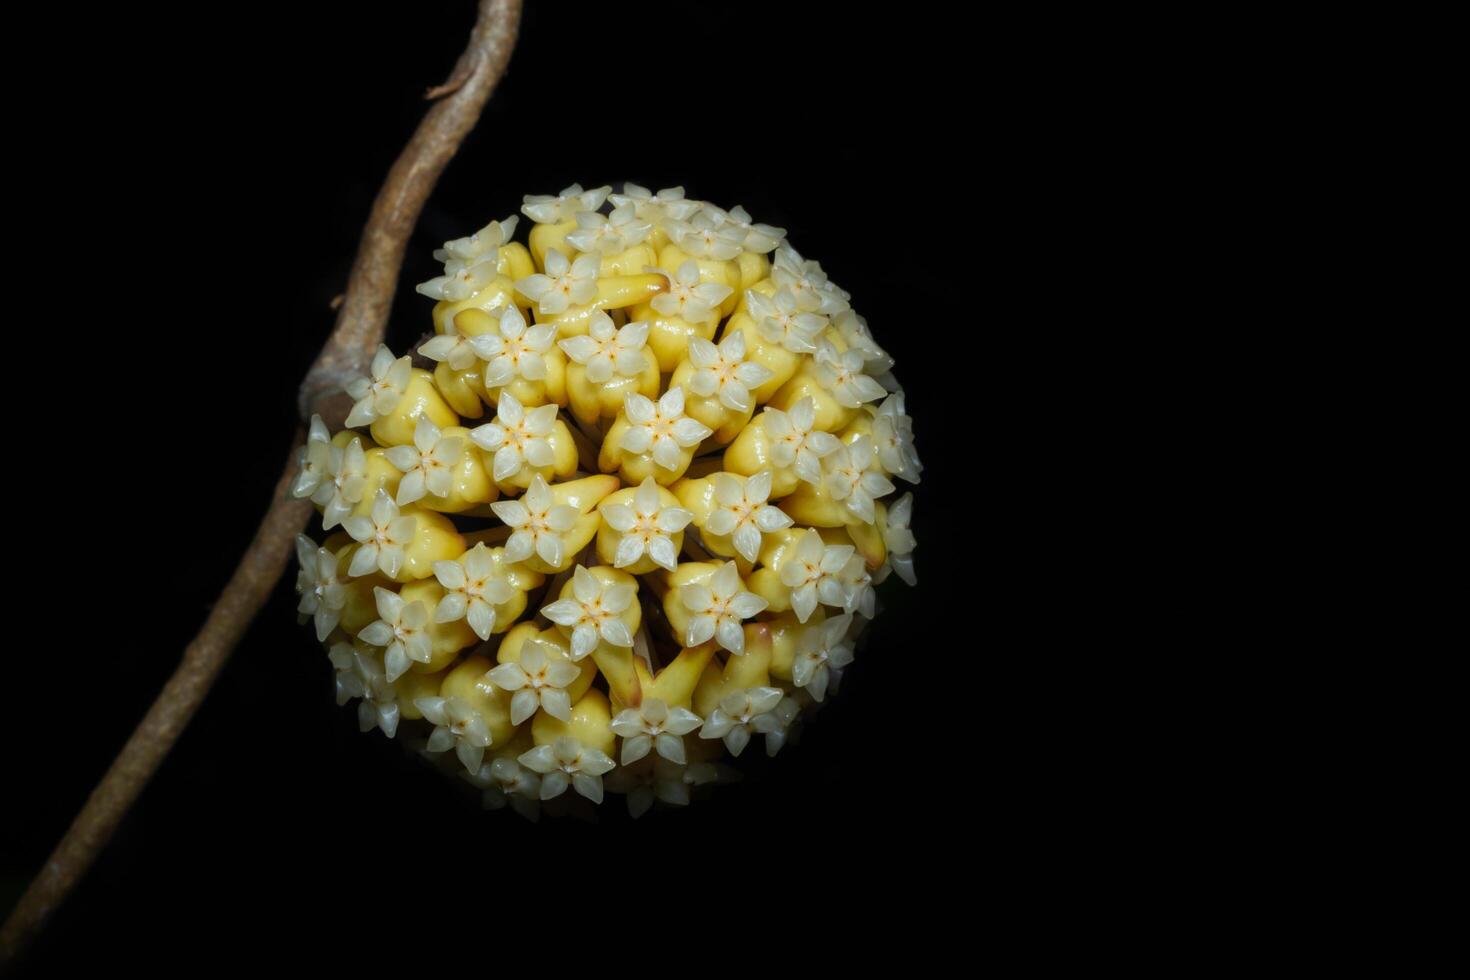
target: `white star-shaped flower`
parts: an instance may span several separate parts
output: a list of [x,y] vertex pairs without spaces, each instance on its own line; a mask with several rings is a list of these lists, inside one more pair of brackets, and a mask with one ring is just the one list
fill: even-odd
[[747,288],[745,295],[748,313],[756,325],[757,332],[766,341],[780,346],[791,353],[815,353],[818,339],[828,324],[827,318],[818,314],[801,310],[794,295],[789,290],[781,289],[771,297]]
[[870,525],[875,519],[874,500],[894,492],[896,488],[875,466],[876,461],[871,440],[866,436],[861,436],[822,459],[824,479],[823,484],[832,499],[844,502],[848,511]]
[[611,188],[607,186],[584,191],[580,184],[573,184],[561,191],[559,195],[528,195],[524,197],[522,212],[536,222],[544,224],[554,224],[573,219],[579,211],[596,212],[606,200]]
[[490,729],[484,718],[468,703],[457,697],[425,697],[415,699],[414,703],[425,719],[435,726],[427,745],[428,752],[441,753],[452,748],[468,772],[477,773],[481,767],[485,751],[492,743]]
[[413,541],[416,529],[416,519],[412,516],[400,516],[398,507],[383,489],[378,489],[369,517],[351,516],[344,519],[342,525],[349,535],[360,544],[349,566],[349,577],[359,577],[379,570],[391,579],[397,575],[405,558],[405,549]]
[[644,351],[649,331],[649,323],[641,321],[632,322],[618,329],[607,314],[599,310],[589,319],[589,333],[560,340],[558,344],[571,360],[586,367],[586,378],[595,384],[612,380],[614,373],[626,377],[635,377],[642,373],[648,363]]
[[692,583],[681,587],[680,602],[691,613],[684,646],[693,648],[715,637],[720,646],[734,654],[744,655],[744,636],[741,623],[762,611],[768,604],[766,599],[744,590],[735,562],[727,562],[709,578],[707,583]]
[[422,499],[427,493],[439,497],[447,497],[453,489],[454,469],[463,451],[463,439],[459,437],[444,438],[441,430],[425,415],[420,415],[415,425],[413,445],[393,446],[386,450],[386,457],[390,463],[404,474],[399,482],[395,502],[401,507]]
[[501,664],[488,672],[487,677],[493,684],[513,694],[511,705],[511,723],[518,726],[539,709],[562,721],[571,721],[570,699],[566,687],[578,679],[582,670],[567,660],[549,658],[541,641],[528,640],[522,649],[520,661]]
[[856,350],[863,355],[865,363],[864,371],[875,377],[889,371],[895,363],[894,359],[876,343],[863,318],[850,309],[833,316],[831,323],[849,350]]
[[776,719],[774,725],[766,723],[765,740],[767,755],[773,758],[786,743],[794,723],[800,715],[800,704],[793,698],[785,695],[770,714]]
[[514,529],[506,543],[504,557],[507,562],[521,562],[535,553],[550,566],[560,566],[564,553],[564,546],[561,535],[573,529],[579,515],[576,509],[568,505],[557,505],[553,494],[544,479],[538,473],[520,499],[494,502],[490,505],[495,514],[508,526]]
[[771,278],[778,288],[789,290],[795,297],[800,308],[830,316],[837,314],[850,307],[845,293],[829,282],[818,263],[806,260],[788,245],[783,245],[776,250],[772,266]]
[[752,733],[764,733],[780,727],[780,718],[773,713],[783,696],[782,690],[771,687],[757,687],[729,693],[705,722],[699,736],[706,739],[722,738],[732,756],[739,756],[749,741]]
[[579,212],[576,216],[577,230],[567,235],[566,241],[581,252],[597,252],[603,255],[612,255],[642,243],[647,238],[653,227],[653,223],[637,218],[635,206],[630,203],[616,207],[606,216],[590,211]]
[[597,749],[583,745],[572,736],[560,736],[552,744],[539,746],[521,755],[518,762],[541,775],[540,799],[545,800],[560,796],[570,784],[580,794],[595,803],[601,803],[603,796],[602,775],[616,767],[614,761]]
[[873,421],[872,438],[879,463],[886,472],[912,483],[919,483],[923,467],[914,445],[913,421],[904,411],[904,394],[899,393],[888,396],[879,407],[878,412]]
[[337,575],[337,558],[331,551],[317,546],[316,542],[304,535],[297,535],[296,546],[299,567],[297,589],[301,596],[297,610],[302,616],[312,616],[318,641],[325,641],[337,625],[346,602],[346,588]]
[[337,643],[332,648],[329,657],[335,669],[336,702],[340,706],[355,698],[362,699],[358,707],[359,728],[364,733],[379,727],[389,739],[395,736],[400,716],[394,685],[387,680],[383,667],[381,654],[371,651],[364,653],[350,643]]
[[684,806],[690,803],[690,787],[717,782],[720,778],[720,769],[711,763],[677,764],[661,757],[656,757],[648,764],[621,767],[607,777],[607,788],[613,792],[626,794],[629,813],[635,820],[646,813],[657,800],[673,805]]
[[499,249],[512,239],[519,217],[511,216],[503,222],[494,221],[473,235],[450,241],[433,253],[435,259],[445,264],[444,274],[416,286],[416,292],[435,299],[455,302],[468,298],[488,284],[498,274]]
[[858,612],[870,621],[876,616],[876,593],[872,585],[873,581],[862,555],[854,554],[844,565],[836,577],[845,591],[845,601],[842,607],[846,613]]
[[387,345],[380,345],[373,359],[368,377],[360,377],[347,384],[345,389],[356,401],[345,422],[349,428],[367,425],[392,412],[406,390],[412,376],[411,358],[406,355],[396,360]]
[[675,763],[686,763],[686,756],[682,736],[700,727],[703,719],[684,707],[669,708],[665,702],[657,698],[646,698],[638,708],[628,708],[620,712],[611,723],[612,731],[624,739],[621,754],[621,764],[627,766],[642,758],[655,748],[660,756]]
[[482,789],[482,802],[487,809],[498,810],[509,804],[520,815],[533,822],[539,820],[540,775],[522,766],[515,758],[499,757],[489,763],[483,763],[478,773],[472,777],[466,772],[466,778]]
[[460,334],[451,316],[445,321],[444,333],[423,342],[418,349],[420,354],[437,362],[446,362],[453,371],[465,371],[477,362],[477,354],[470,338]]
[[484,372],[484,385],[487,390],[507,385],[518,377],[531,381],[542,381],[548,374],[544,355],[549,351],[556,334],[556,326],[547,324],[539,324],[528,328],[525,319],[516,306],[510,305],[503,308],[499,314],[498,331],[477,335],[468,341],[477,356],[488,362]]
[[471,440],[484,451],[493,452],[493,477],[498,483],[515,477],[528,465],[534,468],[550,467],[555,463],[555,456],[549,440],[557,418],[558,406],[553,403],[526,410],[508,390],[498,396],[496,421],[476,427],[470,434]]
[[496,576],[496,566],[489,549],[480,541],[457,561],[435,561],[433,566],[435,577],[445,591],[436,608],[434,619],[436,623],[446,623],[465,618],[472,629],[481,640],[488,640],[493,632],[496,621],[495,607],[508,601],[515,591],[504,579]]
[[816,529],[807,529],[791,553],[781,564],[779,575],[781,583],[790,589],[790,603],[800,622],[805,623],[819,602],[834,607],[845,608],[848,597],[847,590],[840,577],[844,567],[855,554],[855,548],[850,545],[825,545]]
[[[887,564],[907,585],[916,586],[913,552],[916,546],[916,539],[909,526],[912,514],[913,500],[911,493],[905,493],[887,509],[884,531],[884,541],[887,551]],[[885,573],[881,569],[879,581]]]
[[308,437],[305,444],[298,452],[299,471],[291,489],[292,496],[299,499],[313,497],[319,488],[331,480],[330,462],[331,436],[320,416],[313,413],[310,422]]
[[573,574],[573,597],[560,599],[544,607],[541,611],[549,620],[571,630],[571,659],[578,662],[596,649],[600,639],[616,647],[632,647],[634,638],[620,615],[630,607],[638,589],[634,583],[605,583],[579,564]]
[[730,535],[736,551],[749,562],[757,562],[763,541],[763,535],[793,525],[793,519],[778,508],[767,503],[772,486],[772,471],[765,470],[743,480],[724,472],[712,475],[714,507],[704,525],[704,530],[717,535]]
[[839,353],[829,341],[822,340],[814,357],[814,374],[819,384],[828,391],[839,404],[849,408],[858,408],[861,404],[883,398],[886,394],[885,389],[874,379],[863,373],[864,361],[861,351],[851,350]]
[[673,535],[683,530],[693,519],[693,513],[681,507],[663,505],[657,482],[648,476],[635,492],[632,506],[621,504],[608,504],[601,508],[602,519],[621,535],[615,555],[614,567],[622,568],[635,564],[646,554],[656,563],[670,571],[676,570],[678,554],[672,540]]
[[727,212],[707,204],[704,209],[717,217],[717,224],[722,228],[735,228],[743,233],[742,245],[743,250],[759,253],[769,253],[783,242],[786,230],[766,224],[754,222],[749,214],[743,207],[738,205]]
[[792,666],[792,681],[797,688],[805,688],[815,701],[820,702],[824,699],[830,677],[828,668],[841,669],[853,661],[853,650],[846,637],[852,622],[851,614],[844,614],[805,628],[798,637],[797,648]]
[[721,212],[710,212],[707,205],[684,222],[670,222],[667,227],[668,233],[680,249],[695,257],[719,260],[729,260],[740,256],[747,233],[741,228],[722,223]]
[[772,372],[762,365],[745,360],[746,352],[744,334],[737,330],[729,333],[718,346],[708,340],[695,336],[689,338],[688,356],[695,369],[688,380],[688,389],[703,397],[718,397],[720,404],[731,411],[746,412],[752,407],[751,390],[772,377]]
[[674,273],[651,267],[646,271],[666,276],[670,287],[652,298],[651,306],[665,317],[680,317],[692,323],[710,320],[716,316],[718,307],[732,292],[732,288],[721,283],[701,281],[699,266],[693,259],[685,261]]
[[375,586],[374,593],[379,619],[365,627],[358,634],[363,642],[384,648],[384,665],[387,681],[394,682],[410,668],[410,662],[429,663],[432,654],[428,610],[422,601],[406,602],[397,593]]
[[630,425],[622,437],[620,448],[634,454],[651,453],[654,462],[665,469],[676,470],[681,462],[681,449],[695,447],[712,434],[712,430],[696,420],[684,415],[685,396],[683,387],[673,387],[656,402],[633,391],[625,395],[625,415]]
[[683,187],[664,188],[655,194],[637,184],[625,183],[623,194],[611,194],[610,199],[616,208],[632,204],[637,218],[661,227],[671,221],[682,221],[693,215],[699,208],[701,202],[685,199]]
[[558,249],[548,249],[545,260],[546,272],[534,274],[515,283],[515,287],[520,293],[538,304],[541,315],[551,315],[563,312],[573,306],[586,305],[596,299],[598,294],[597,283],[602,257],[596,252],[580,254],[574,261],[569,261]]
[[354,437],[345,448],[333,445],[328,448],[327,479],[318,485],[312,495],[313,502],[323,508],[323,530],[330,530],[342,522],[354,509],[361,500],[367,486],[366,457],[360,438]]
[[770,442],[772,463],[781,468],[793,467],[798,478],[819,487],[823,479],[821,460],[842,446],[836,436],[820,430],[812,431],[816,418],[816,404],[812,397],[801,398],[789,411],[767,407],[762,415],[765,430]]

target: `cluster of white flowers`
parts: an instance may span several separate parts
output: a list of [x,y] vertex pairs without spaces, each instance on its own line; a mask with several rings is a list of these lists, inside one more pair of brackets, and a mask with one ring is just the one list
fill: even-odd
[[[313,417],[290,492],[318,507],[326,539],[297,538],[299,612],[329,653],[339,705],[356,701],[360,728],[405,736],[477,788],[488,808],[509,807],[526,816],[619,792],[635,817],[656,804],[686,805],[694,789],[728,780],[727,761],[759,734],[773,756],[794,738],[805,715],[831,697],[879,603],[875,586],[892,576],[915,585],[913,495],[897,483],[918,484],[923,469],[892,358],[820,265],[791,248],[783,229],[684,195],[630,184],[525,198],[520,215],[495,221],[433,253],[444,269],[417,289],[435,301],[435,335],[418,345],[419,362],[380,346],[365,374],[345,386],[354,401],[341,434]],[[529,224],[527,245],[513,237]]]

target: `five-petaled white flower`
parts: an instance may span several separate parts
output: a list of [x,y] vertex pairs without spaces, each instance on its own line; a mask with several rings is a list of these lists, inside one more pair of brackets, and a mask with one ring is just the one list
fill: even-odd
[[732,292],[732,288],[722,283],[701,281],[699,266],[693,259],[684,261],[673,273],[651,266],[646,271],[666,276],[670,287],[652,298],[651,304],[656,311],[667,317],[681,317],[690,323],[707,321],[717,316],[717,308]]
[[738,756],[749,742],[752,733],[765,733],[781,727],[781,719],[773,712],[782,699],[783,693],[780,689],[771,687],[757,687],[729,693],[705,722],[699,736],[706,739],[722,738],[731,755]]
[[781,563],[779,576],[783,585],[790,589],[791,605],[801,623],[805,623],[819,602],[829,606],[845,608],[848,600],[848,591],[840,576],[845,566],[855,555],[856,549],[850,545],[826,545],[816,529],[808,529],[803,534],[790,555]]
[[778,345],[792,353],[814,353],[817,349],[817,340],[828,325],[827,318],[819,314],[801,310],[793,293],[785,289],[778,290],[772,297],[748,288],[745,293],[747,309],[761,337],[767,342]]
[[646,698],[638,708],[626,708],[611,721],[611,731],[623,738],[620,764],[627,766],[647,755],[651,749],[656,749],[659,755],[675,763],[686,763],[686,756],[682,736],[702,726],[702,719],[691,711],[682,707],[669,708],[665,702],[657,698]]
[[818,703],[824,699],[830,678],[829,669],[839,670],[853,661],[852,645],[846,641],[853,618],[851,614],[844,614],[807,627],[798,637],[797,648],[792,665],[792,681],[796,687],[805,688]]
[[579,564],[575,569],[572,582],[573,597],[557,600],[540,610],[552,622],[571,629],[571,660],[580,661],[597,648],[599,639],[617,647],[632,647],[634,638],[620,615],[630,607],[636,594],[636,584],[629,582],[606,583]]
[[339,706],[354,698],[362,699],[358,707],[359,728],[363,733],[379,727],[389,739],[395,736],[400,716],[394,685],[388,681],[384,672],[381,655],[375,651],[362,652],[349,643],[337,643],[329,651],[329,657],[336,671],[335,676],[336,701]]
[[320,416],[313,413],[311,418],[308,437],[305,444],[298,452],[299,471],[291,489],[292,496],[299,499],[311,497],[325,484],[331,482],[330,462],[331,436]]
[[863,373],[864,359],[861,351],[851,350],[840,352],[828,341],[822,340],[814,357],[814,373],[819,384],[828,391],[839,404],[849,408],[858,408],[861,404],[883,398],[886,394],[885,389],[874,379]]
[[621,767],[607,777],[607,788],[613,792],[626,794],[629,813],[635,820],[651,809],[656,799],[679,807],[690,803],[690,788],[719,781],[721,768],[711,763],[677,764],[661,757],[654,757],[648,764]]
[[345,390],[356,401],[345,422],[348,428],[367,425],[392,412],[400,400],[412,377],[411,359],[408,355],[395,359],[387,345],[380,345],[373,359],[368,377],[359,377],[347,384]]
[[641,454],[650,452],[654,462],[665,469],[676,470],[681,462],[681,449],[695,447],[712,434],[712,430],[696,420],[684,415],[685,394],[683,387],[673,387],[656,402],[634,391],[625,395],[625,415],[630,425],[621,438],[621,448],[629,453]]
[[436,260],[444,263],[444,274],[416,286],[416,292],[438,300],[457,301],[467,298],[489,283],[498,273],[500,247],[511,240],[519,220],[518,216],[512,215],[503,222],[495,221],[470,236],[446,242],[443,248],[434,251],[433,255]]
[[637,377],[647,366],[647,356],[644,351],[649,331],[649,323],[637,320],[618,329],[607,314],[599,310],[589,319],[589,333],[560,340],[558,344],[571,360],[585,367],[587,380],[596,383],[607,382],[616,374],[626,377]]
[[427,493],[439,497],[447,497],[453,489],[454,469],[460,458],[463,448],[463,439],[459,437],[444,438],[441,430],[425,415],[421,415],[416,422],[412,445],[395,446],[386,450],[386,457],[390,463],[404,474],[399,482],[395,502],[401,507],[422,499]]
[[328,450],[328,479],[318,485],[312,495],[313,502],[322,507],[323,530],[330,530],[342,522],[354,509],[361,500],[367,484],[366,455],[360,438],[353,437],[346,447],[331,445]]
[[623,194],[611,194],[610,199],[616,208],[631,204],[634,208],[636,217],[662,227],[672,221],[682,221],[693,215],[700,207],[700,201],[685,199],[683,186],[663,189],[655,193],[637,184],[625,183]]
[[325,641],[339,621],[346,599],[346,588],[337,575],[337,557],[328,549],[318,547],[315,541],[304,535],[297,535],[296,546],[299,567],[297,589],[301,596],[297,612],[313,618],[318,641]]
[[774,757],[786,743],[791,733],[792,727],[800,714],[800,704],[792,696],[784,696],[771,713],[776,719],[775,727],[770,727],[765,732],[765,743],[768,756]]
[[912,483],[919,483],[923,467],[914,445],[913,421],[904,411],[904,396],[901,392],[888,396],[880,406],[873,421],[872,436],[879,463],[886,472]]
[[720,260],[734,259],[742,252],[747,233],[744,229],[724,222],[723,213],[717,210],[712,213],[706,205],[684,222],[671,222],[666,226],[670,236],[681,249],[692,256]]
[[725,649],[736,655],[744,655],[744,635],[741,622],[756,615],[769,604],[766,599],[744,590],[734,561],[723,564],[705,583],[697,582],[682,586],[679,599],[691,615],[686,633],[686,647],[695,647],[713,638]]
[[515,287],[520,293],[538,304],[541,315],[551,315],[563,312],[572,306],[581,306],[592,302],[598,295],[597,283],[601,261],[601,254],[594,252],[581,254],[571,262],[559,250],[552,248],[546,253],[545,264],[546,272],[534,274],[515,283]]
[[786,233],[785,229],[762,223],[755,223],[747,211],[740,204],[726,212],[707,202],[704,206],[705,211],[715,216],[720,227],[735,227],[745,234],[742,242],[743,250],[760,253],[769,253],[783,242]]
[[541,774],[540,799],[545,800],[560,796],[570,784],[580,794],[595,803],[600,803],[603,797],[602,775],[616,767],[614,761],[597,749],[582,745],[575,737],[559,736],[552,744],[539,746],[521,755],[518,760],[523,765]]
[[417,521],[413,516],[400,516],[398,507],[382,488],[377,491],[369,517],[351,516],[344,519],[342,525],[349,535],[361,545],[353,556],[348,572],[351,577],[363,576],[378,570],[391,579],[397,575],[405,558],[405,549],[414,539]]
[[872,620],[876,614],[876,593],[873,587],[873,580],[861,555],[855,553],[835,576],[845,591],[846,598],[842,608],[847,613],[858,612],[868,620]]
[[488,763],[483,763],[476,774],[464,774],[466,779],[482,789],[482,801],[485,808],[494,810],[503,808],[508,804],[521,816],[533,822],[539,820],[539,801],[541,780],[538,774],[522,766],[514,757],[502,756]]
[[414,703],[425,719],[435,726],[427,745],[428,752],[441,753],[452,748],[469,773],[478,773],[482,764],[485,751],[492,743],[492,737],[486,720],[468,703],[457,697],[426,697],[415,699]]
[[449,623],[465,617],[473,631],[483,640],[489,640],[496,623],[495,606],[507,602],[515,591],[504,579],[496,576],[496,567],[490,550],[480,541],[457,561],[435,561],[433,567],[436,578],[445,591],[436,608],[434,619],[436,623]]
[[877,344],[868,328],[865,320],[854,311],[848,309],[834,316],[831,322],[848,349],[857,350],[862,354],[865,364],[864,371],[875,377],[889,371],[895,362],[891,355]]
[[429,612],[422,601],[406,602],[398,594],[381,587],[375,587],[374,592],[379,619],[364,627],[359,633],[361,641],[384,648],[384,665],[387,681],[394,682],[410,668],[410,662],[429,663],[432,651],[429,630]]
[[736,551],[749,562],[757,562],[764,535],[792,525],[793,521],[785,512],[767,503],[772,485],[771,470],[763,470],[757,474],[743,480],[724,472],[712,474],[714,506],[704,525],[704,530],[717,535],[730,535]]
[[843,501],[850,512],[866,523],[873,523],[875,517],[874,500],[894,492],[895,486],[877,467],[871,439],[864,435],[843,446],[823,459],[824,479],[823,486],[834,500]]
[[642,243],[647,238],[653,227],[652,222],[637,218],[635,207],[631,203],[615,207],[606,217],[596,212],[584,211],[576,214],[578,229],[567,235],[566,241],[581,252],[597,252],[603,255],[612,255]]
[[648,476],[635,492],[632,505],[608,504],[601,508],[602,517],[609,527],[621,535],[614,558],[615,567],[622,568],[636,563],[646,554],[657,564],[670,571],[676,570],[678,554],[672,540],[673,535],[683,530],[693,519],[693,513],[681,507],[663,505],[657,482]]
[[822,458],[840,448],[841,443],[836,436],[820,430],[812,431],[816,418],[816,406],[814,398],[806,397],[801,399],[787,411],[767,407],[763,414],[765,431],[770,441],[772,463],[781,468],[793,467],[798,478],[819,487],[823,481]]
[[[913,552],[916,546],[916,539],[909,526],[912,516],[913,498],[911,493],[905,493],[887,509],[884,539],[887,552],[887,566],[909,585],[916,586],[916,579]],[[886,575],[886,570],[880,568],[878,582]]]
[[731,411],[745,412],[751,409],[751,389],[757,387],[772,376],[772,372],[762,365],[745,360],[746,352],[744,334],[738,330],[730,332],[718,345],[697,336],[689,338],[688,357],[695,369],[689,378],[688,387],[694,393],[704,397],[718,396],[719,403]]
[[477,361],[477,354],[472,343],[472,338],[459,333],[452,317],[445,322],[444,332],[425,341],[418,348],[420,354],[437,362],[445,362],[452,370],[461,371],[469,368]]
[[581,669],[567,660],[549,658],[544,645],[540,640],[528,640],[523,647],[520,662],[507,662],[492,669],[486,675],[493,684],[513,694],[511,702],[511,723],[518,726],[539,709],[562,721],[571,721],[571,707],[568,692],[564,689],[580,677]]
[[510,305],[503,308],[499,315],[498,331],[477,335],[468,341],[478,357],[488,362],[484,372],[484,386],[488,389],[501,387],[510,383],[518,377],[531,381],[543,380],[548,374],[544,355],[549,351],[556,334],[556,326],[547,324],[539,324],[528,328],[525,319],[516,306]]
[[849,308],[848,295],[829,281],[818,262],[803,259],[790,245],[783,245],[776,250],[773,260],[771,278],[777,287],[789,290],[796,298],[800,308],[831,316]]
[[523,201],[522,212],[536,222],[546,224],[560,223],[571,219],[580,211],[598,211],[612,189],[607,186],[584,191],[580,184],[573,184],[564,189],[557,195],[526,195]]
[[514,531],[506,542],[504,556],[507,562],[520,562],[535,553],[550,566],[560,566],[564,555],[564,545],[561,535],[573,529],[579,515],[576,509],[568,505],[558,505],[547,483],[538,473],[523,496],[519,499],[495,502],[490,505],[495,514]]
[[493,453],[493,477],[497,482],[515,478],[527,464],[534,468],[551,467],[556,461],[549,439],[557,418],[558,406],[554,403],[527,409],[507,390],[498,396],[496,421],[476,427],[470,434],[471,440],[482,449]]

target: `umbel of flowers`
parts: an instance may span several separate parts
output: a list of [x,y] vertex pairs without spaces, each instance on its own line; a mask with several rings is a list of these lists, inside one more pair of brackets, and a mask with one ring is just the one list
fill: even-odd
[[407,720],[426,751],[482,789],[486,803],[536,817],[542,801],[623,793],[635,817],[657,802],[687,804],[692,787],[720,780],[757,735],[775,755],[803,716],[831,695],[854,656],[854,638],[877,609],[874,588],[891,574],[914,585],[912,498],[897,483],[917,484],[922,469],[892,362],[842,289],[787,243],[784,231],[669,189],[655,193],[631,184],[525,198],[526,242],[517,242],[518,215],[491,224],[436,251],[444,272],[417,288],[433,301],[433,334],[411,357],[380,348],[368,374],[346,386],[356,403],[338,434],[313,419],[292,493],[318,505],[325,540],[298,539],[300,611],[330,655],[339,704],[357,700],[361,727],[393,737]]

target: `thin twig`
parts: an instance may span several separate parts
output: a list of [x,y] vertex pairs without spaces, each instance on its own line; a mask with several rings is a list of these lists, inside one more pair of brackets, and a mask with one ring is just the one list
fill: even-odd
[[[299,427],[283,473],[274,489],[270,508],[199,633],[185,650],[183,660],[0,930],[0,966],[10,966],[90,867],[204,699],[225,662],[275,588],[293,550],[293,541],[312,515],[310,502],[289,497],[287,489],[296,469],[296,449],[305,437]],[[466,50],[446,83],[430,93],[436,100],[390,171],[365,226],[333,332],[302,383],[298,398],[303,420],[319,413],[332,428],[340,427],[350,406],[341,386],[366,370],[385,332],[406,246],[424,203],[444,169],[474,125],[510,59],[519,24],[522,0],[480,0],[477,19]]]

